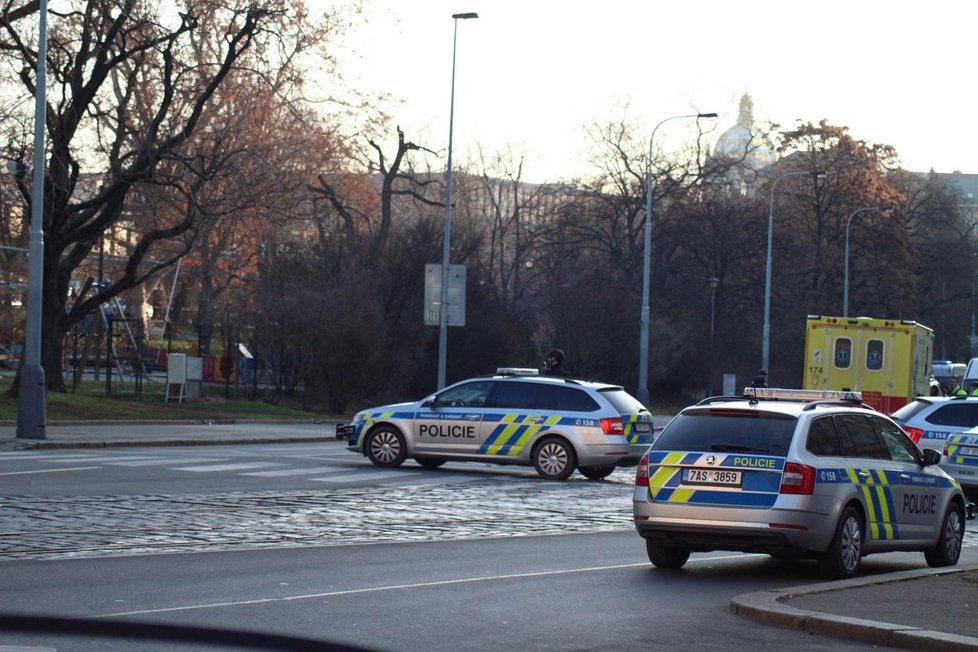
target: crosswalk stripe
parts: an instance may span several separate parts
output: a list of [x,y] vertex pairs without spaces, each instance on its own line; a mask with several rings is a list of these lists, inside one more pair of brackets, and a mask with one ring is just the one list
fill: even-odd
[[334,475],[308,479],[312,481],[335,483],[352,482],[366,480],[373,480],[400,477],[406,479],[413,479],[420,476],[409,475],[399,471],[383,472],[377,472],[366,471],[357,473]]
[[322,473],[326,473],[347,468],[338,466],[320,466],[322,467],[302,468],[278,469],[278,470],[243,473],[241,475],[261,477],[280,477],[306,475]]
[[177,467],[170,469],[177,471],[202,472],[221,471],[231,471],[251,469],[264,468],[272,466],[282,466],[282,463],[264,462],[257,462],[253,463],[226,464],[203,466],[181,467]]
[[189,458],[178,458],[171,457],[167,458],[162,458],[132,461],[132,460],[113,462],[109,463],[111,465],[135,467],[170,465],[176,463],[197,463],[221,461],[221,458],[209,457]]

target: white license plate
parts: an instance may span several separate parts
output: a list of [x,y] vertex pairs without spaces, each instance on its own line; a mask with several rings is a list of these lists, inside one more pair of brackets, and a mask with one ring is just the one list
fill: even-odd
[[978,447],[970,446],[960,446],[955,454],[963,456],[978,456]]
[[729,470],[715,469],[685,468],[683,471],[683,482],[686,484],[694,484],[728,486],[740,486],[742,482],[742,472]]
[[650,422],[635,422],[635,428],[636,432],[649,432],[650,428]]

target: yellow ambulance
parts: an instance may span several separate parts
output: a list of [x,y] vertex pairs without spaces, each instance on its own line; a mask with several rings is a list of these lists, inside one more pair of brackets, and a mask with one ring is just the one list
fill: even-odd
[[864,402],[887,414],[899,408],[916,396],[929,394],[929,378],[932,362],[934,333],[932,329],[915,321],[809,315],[807,319],[803,389],[861,391]]

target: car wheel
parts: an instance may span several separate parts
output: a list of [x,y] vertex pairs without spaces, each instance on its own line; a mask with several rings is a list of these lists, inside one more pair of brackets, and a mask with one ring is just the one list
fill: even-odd
[[538,443],[533,452],[533,463],[536,470],[541,477],[548,480],[564,480],[572,474],[578,464],[575,452],[567,441],[559,437],[545,437]]
[[647,554],[650,561],[655,567],[665,569],[678,569],[683,567],[687,561],[690,555],[690,551],[685,548],[674,546],[668,546],[656,543],[650,539],[646,539]]
[[861,562],[861,551],[863,540],[862,522],[856,509],[850,506],[844,509],[831,542],[827,551],[818,557],[819,569],[824,576],[830,579],[840,579],[849,578],[855,575]]
[[930,567],[952,566],[957,564],[961,553],[964,525],[964,520],[961,508],[957,504],[953,504],[948,507],[942,523],[941,532],[935,547],[925,551],[925,559]]
[[588,479],[591,480],[601,480],[607,477],[615,470],[614,466],[607,467],[587,466],[581,466],[577,470]]
[[445,464],[447,460],[443,459],[433,458],[417,458],[416,460],[419,465],[426,469],[435,469]]
[[389,427],[381,427],[371,432],[366,443],[367,456],[376,467],[392,468],[400,466],[405,460],[407,451],[403,435],[396,429]]

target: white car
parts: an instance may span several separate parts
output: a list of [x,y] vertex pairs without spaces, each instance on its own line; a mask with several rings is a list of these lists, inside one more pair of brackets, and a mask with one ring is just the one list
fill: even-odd
[[357,413],[350,424],[338,427],[337,438],[348,440],[348,449],[365,455],[376,467],[397,467],[410,457],[426,468],[435,468],[450,460],[534,466],[543,479],[564,480],[576,470],[589,479],[603,479],[620,466],[635,466],[653,440],[652,417],[646,408],[620,386],[588,381],[536,375],[536,369],[500,369],[496,375],[468,379],[415,402],[376,407]]

